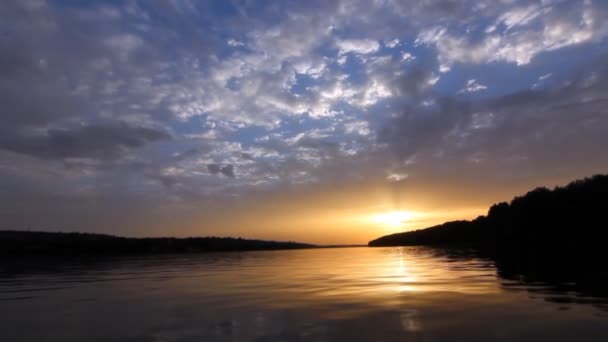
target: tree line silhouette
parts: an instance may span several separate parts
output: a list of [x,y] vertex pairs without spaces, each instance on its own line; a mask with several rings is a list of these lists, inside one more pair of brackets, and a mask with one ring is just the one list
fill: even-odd
[[605,297],[608,283],[608,269],[605,264],[608,259],[607,239],[608,235],[608,175],[597,175],[592,177],[574,181],[563,187],[557,187],[551,190],[543,187],[535,189],[522,196],[516,197],[509,203],[503,202],[493,205],[485,216],[481,216],[471,221],[457,221],[449,222],[425,229],[388,235],[369,242],[371,247],[419,245],[473,250],[480,255],[490,258],[494,261],[500,275],[509,278],[523,277],[532,281],[544,281],[564,284],[574,281],[578,290],[585,293],[594,294],[602,293]]
[[314,245],[293,242],[284,242],[222,237],[159,238],[129,238],[100,234],[27,231],[0,231],[0,255],[100,255],[133,254],[180,253],[223,251],[241,251],[309,248],[314,247]]
[[543,187],[537,188],[522,196],[516,197],[509,203],[503,202],[493,205],[485,216],[481,216],[471,221],[453,221],[425,229],[388,235],[369,242],[369,246],[426,245],[456,246],[482,248],[492,247],[500,249],[505,248],[512,249],[522,247],[540,249],[580,250],[604,246],[608,231],[606,225],[608,214],[608,175],[597,175],[590,178],[575,181],[563,187],[556,187],[553,191]]

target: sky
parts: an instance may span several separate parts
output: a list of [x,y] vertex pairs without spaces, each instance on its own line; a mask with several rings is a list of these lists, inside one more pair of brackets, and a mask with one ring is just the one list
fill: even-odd
[[319,243],[364,243],[382,235],[485,214],[489,206],[542,185],[551,187],[608,170],[608,2],[597,0],[496,0],[228,1],[143,1],[5,0],[0,9],[0,228],[95,232],[128,236],[234,236]]

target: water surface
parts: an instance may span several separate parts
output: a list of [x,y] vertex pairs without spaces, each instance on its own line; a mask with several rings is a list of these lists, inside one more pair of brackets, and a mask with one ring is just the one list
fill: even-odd
[[500,276],[492,261],[475,257],[454,255],[443,250],[411,247],[389,248],[362,248],[347,248],[110,258],[88,258],[75,260],[22,260],[18,262],[0,261],[0,341],[358,341],[485,341],[489,340],[520,341],[608,341],[608,309],[605,298],[589,296],[550,284]]

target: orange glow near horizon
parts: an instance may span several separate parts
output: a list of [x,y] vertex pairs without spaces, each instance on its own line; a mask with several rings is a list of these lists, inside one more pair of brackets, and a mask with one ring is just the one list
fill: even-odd
[[385,212],[375,214],[371,216],[372,221],[383,226],[391,228],[398,228],[403,226],[409,222],[413,220],[416,215],[412,212],[406,211],[397,210],[393,211]]
[[[239,216],[224,212],[213,218],[217,220],[216,230],[206,233],[207,235],[228,236],[267,240],[295,241],[322,245],[329,244],[366,244],[370,241],[385,235],[426,228],[448,221],[464,219],[472,219],[484,213],[484,209],[475,207],[449,210],[428,209],[414,205],[403,207],[389,205],[348,208],[344,210],[340,208],[331,208],[312,206],[295,211],[288,201],[269,207],[258,207],[251,211],[245,211]],[[197,228],[193,227],[192,232],[186,236],[198,236]],[[213,221],[209,218],[204,221],[208,224]],[[278,211],[277,206],[283,209]]]

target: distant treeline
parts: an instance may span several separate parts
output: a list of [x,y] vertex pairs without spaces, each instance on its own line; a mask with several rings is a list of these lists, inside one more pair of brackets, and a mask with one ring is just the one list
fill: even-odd
[[558,253],[562,254],[571,253],[573,257],[590,253],[599,257],[607,257],[608,243],[608,175],[597,175],[590,178],[575,181],[563,187],[557,187],[552,190],[545,188],[538,188],[520,197],[514,198],[510,203],[504,202],[493,205],[486,216],[481,216],[474,220],[449,222],[430,228],[385,236],[369,242],[369,246],[425,245],[475,248],[496,253],[543,253],[551,250],[553,254]]
[[0,231],[0,255],[102,255],[135,254],[182,253],[220,251],[242,251],[311,248],[315,245],[292,242],[283,242],[220,237],[165,238],[129,238],[98,234],[25,231]]

